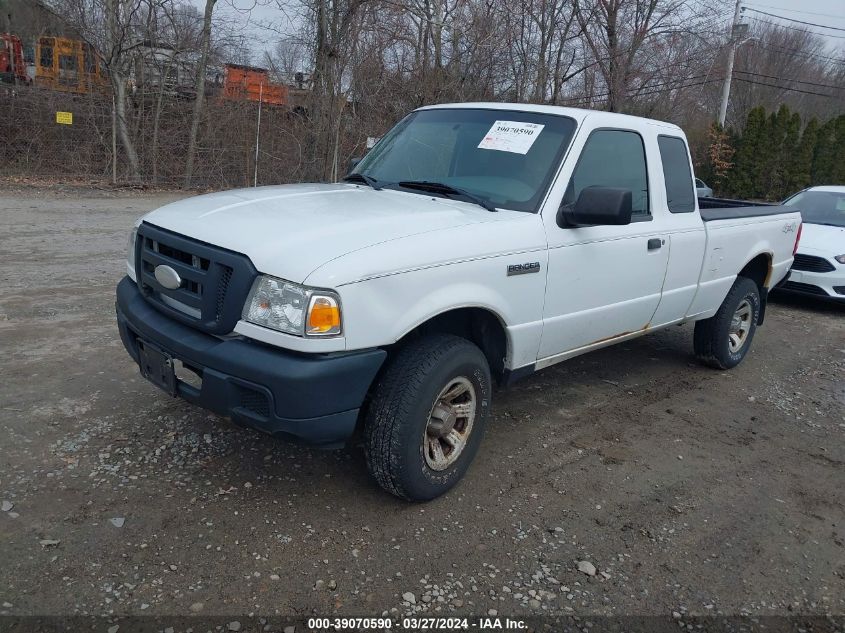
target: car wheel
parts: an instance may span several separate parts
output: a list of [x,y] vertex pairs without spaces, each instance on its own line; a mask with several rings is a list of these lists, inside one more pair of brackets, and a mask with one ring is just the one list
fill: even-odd
[[382,374],[374,388],[364,422],[364,444],[368,470],[382,488],[398,497],[413,501],[426,501],[444,494],[462,478],[478,450],[491,403],[491,380],[489,366],[481,350],[466,339],[450,335],[433,335],[412,342],[400,349]]
[[719,369],[727,369],[737,366],[749,351],[757,327],[761,306],[760,292],[756,283],[746,277],[738,277],[716,314],[711,318],[696,322],[694,333],[694,348],[697,357],[706,364]]

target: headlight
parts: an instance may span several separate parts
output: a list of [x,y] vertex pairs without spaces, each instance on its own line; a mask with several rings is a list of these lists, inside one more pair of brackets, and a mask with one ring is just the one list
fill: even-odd
[[329,291],[309,288],[267,275],[262,275],[256,279],[248,296],[242,315],[243,319],[251,323],[290,334],[301,336],[335,336],[341,334],[341,310],[339,298],[336,294]]
[[137,228],[133,228],[129,235],[128,242],[128,252],[127,256],[129,261],[134,264],[135,254],[135,247],[137,235]]
[[128,242],[127,262],[130,273],[130,277],[135,281],[135,251],[137,235],[137,228],[133,228],[129,235]]
[[841,264],[845,264],[845,254],[841,254],[843,255],[834,256],[836,257],[834,258],[837,262]]

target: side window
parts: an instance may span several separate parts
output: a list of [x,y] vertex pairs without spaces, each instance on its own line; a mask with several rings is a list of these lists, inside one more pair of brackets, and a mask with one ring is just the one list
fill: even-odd
[[[671,213],[686,213],[695,211],[696,192],[693,187],[693,177],[691,171],[686,145],[682,138],[661,135],[657,139],[662,163],[668,207]],[[698,182],[696,178],[696,186]]]
[[72,55],[59,55],[59,69],[72,72],[77,72],[77,58]]
[[632,190],[633,216],[647,216],[650,212],[649,205],[648,184],[645,151],[642,139],[636,132],[620,130],[597,130],[591,134],[581,154],[564,196],[563,204],[574,204],[583,189],[592,186],[622,188]]
[[94,52],[92,47],[86,44],[84,48],[84,58],[85,72],[91,74],[96,73],[96,59],[94,55]]
[[53,66],[53,51],[52,40],[46,38],[41,40],[40,58],[39,62],[41,67],[51,69]]

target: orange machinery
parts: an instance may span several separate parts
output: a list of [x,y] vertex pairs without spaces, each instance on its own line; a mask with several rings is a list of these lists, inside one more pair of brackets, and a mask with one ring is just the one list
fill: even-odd
[[24,60],[22,43],[19,37],[3,32],[0,36],[0,81],[11,83],[29,83]]
[[105,72],[93,47],[81,40],[58,37],[42,37],[37,40],[35,60],[35,83],[53,90],[83,94],[95,91],[104,87],[106,83]]
[[263,104],[278,105],[287,105],[288,99],[288,90],[287,86],[277,84],[270,81],[267,69],[235,64],[226,64],[222,97],[229,100],[246,100],[258,102],[260,98]]

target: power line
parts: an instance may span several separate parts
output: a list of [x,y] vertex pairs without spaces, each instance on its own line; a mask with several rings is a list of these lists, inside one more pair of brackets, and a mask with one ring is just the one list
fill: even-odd
[[[702,81],[690,83],[684,83],[707,76],[699,75],[681,80],[681,85],[672,85],[673,82],[664,82],[643,86],[649,90],[634,91],[630,96],[639,97],[662,93],[668,91],[700,86],[710,83],[722,81],[722,77],[715,77]],[[757,81],[736,76],[734,80],[756,85],[829,98],[839,98],[835,95]],[[743,71],[735,71],[736,73],[782,81],[791,81],[818,87],[830,88],[840,90],[845,89],[842,87],[785,78]],[[568,103],[588,103],[592,100],[609,96],[609,93],[600,93],[588,97],[563,99]]]
[[736,77],[735,80],[738,81],[761,86],[769,87],[791,92],[795,92],[819,96],[827,98],[832,98],[834,99],[839,98],[834,95],[812,91],[809,91],[796,88],[791,88],[783,86],[760,82],[740,77]]
[[828,17],[838,19],[843,19],[843,15],[837,15],[822,13],[816,13],[808,11],[796,9],[790,9],[768,5],[756,3],[757,2],[751,3],[746,2],[746,4],[752,4],[764,8],[775,9],[779,11],[792,12],[822,17]]
[[[655,73],[669,69],[675,69],[689,62],[700,59],[702,55],[709,53],[716,53],[722,46],[720,43],[716,42],[697,50],[692,54],[686,57],[681,58],[664,65],[646,69],[647,72]],[[570,63],[583,63],[587,61],[593,62],[584,68],[593,66],[602,61],[608,61],[622,54],[633,50],[633,46],[619,51],[612,55],[596,58],[589,56],[583,56],[577,59],[573,59]],[[679,81],[686,81],[693,78],[687,77]],[[672,82],[663,82],[667,84]]]
[[654,90],[643,92],[638,92],[632,95],[636,97],[647,96],[654,94],[658,94],[672,90],[677,90],[700,86],[712,83],[723,81],[723,77],[714,77],[702,81],[676,86],[668,86]]
[[792,54],[805,57],[816,58],[839,64],[845,64],[845,58],[837,58],[799,50],[763,44],[756,44],[755,47],[758,48]]
[[752,76],[775,80],[793,82],[812,86],[837,90],[845,90],[845,86],[838,86],[827,84],[821,84],[797,79],[793,79],[757,73],[746,71],[738,70],[734,72]]
[[636,95],[643,94],[643,91],[650,91],[656,88],[670,90],[686,86],[677,86],[678,83],[683,84],[686,82],[701,79],[705,79],[708,75],[698,75],[696,76],[688,77],[677,80],[670,80],[653,83],[645,82],[637,88],[631,88],[627,91]]
[[[714,77],[702,81],[676,86],[666,85],[662,88],[658,87],[657,89],[643,92],[636,92],[630,96],[639,97],[662,93],[673,90],[678,90],[705,85],[711,83],[724,81],[722,77]],[[649,86],[651,89],[653,86]]]
[[795,19],[777,15],[755,9],[748,7],[745,10],[757,13],[771,17],[789,21],[810,26],[845,32],[845,28],[824,25]]
[[752,16],[748,16],[755,21],[772,25],[782,28],[788,29],[805,33],[809,33],[817,35],[821,37],[827,37],[841,39],[845,39],[845,36],[822,33],[810,29],[793,27],[768,20]]
[[[628,96],[639,97],[663,93],[670,91],[700,86],[710,83],[722,81],[722,77],[715,77],[703,81],[673,86],[668,86],[643,92],[636,92]],[[561,100],[566,105],[576,106],[579,104],[587,104],[596,99],[600,99],[609,96],[609,92],[596,94],[582,97],[566,97]],[[648,86],[652,88],[655,86]]]

